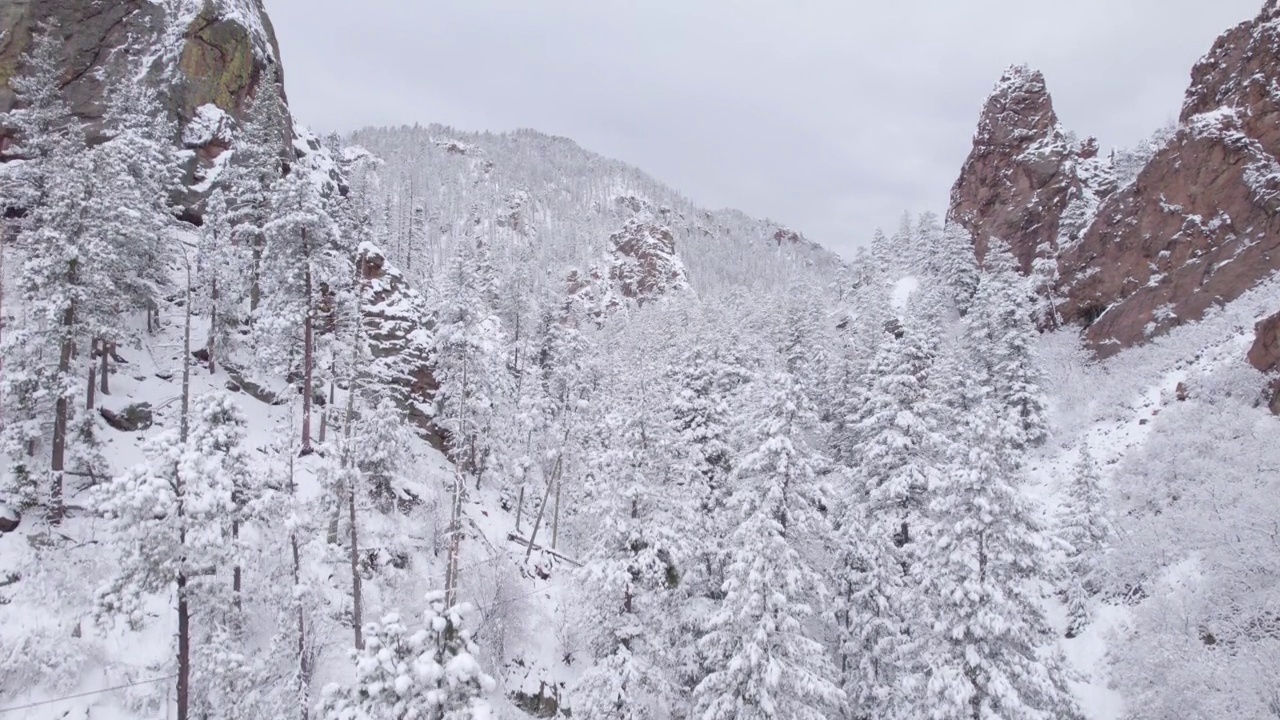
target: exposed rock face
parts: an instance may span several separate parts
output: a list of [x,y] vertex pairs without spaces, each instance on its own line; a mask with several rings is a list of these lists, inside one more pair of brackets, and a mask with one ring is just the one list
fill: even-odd
[[[1230,302],[1280,268],[1280,93],[1280,0],[1268,0],[1258,17],[1226,32],[1194,69],[1178,126],[1135,175],[1111,167],[1090,141],[1075,149],[1065,144],[1040,74],[1017,68],[1006,73],[985,106],[972,152],[953,190],[950,217],[973,232],[977,256],[982,257],[992,236],[1010,242],[1025,272],[1031,272],[1036,257],[1052,268],[1043,287],[1053,298],[1062,321],[1084,326],[1087,343],[1104,358],[1184,323],[1200,319],[1212,306]],[[1116,189],[1118,175],[1125,185]]]
[[676,254],[674,238],[669,228],[634,218],[626,222],[622,230],[613,234],[610,238],[613,260],[609,275],[610,279],[624,297],[635,299],[639,303],[671,291],[687,288],[688,282],[684,266]]
[[[64,51],[64,93],[73,113],[86,124],[91,141],[100,136],[96,121],[101,118],[104,83],[97,77],[101,71],[109,78],[126,70],[129,62],[144,58],[153,59],[146,78],[156,84],[165,107],[183,130],[201,114],[200,108],[211,103],[239,120],[263,78],[281,81],[278,49],[272,27],[259,0],[192,0],[172,4],[174,15],[167,16],[161,4],[140,0],[8,0],[0,5],[0,113],[11,108],[15,100],[8,81],[22,70],[22,59],[40,25],[45,24],[61,38]],[[192,147],[207,160],[223,148]],[[213,141],[217,134],[196,133]],[[0,149],[4,144],[4,131],[0,128]]]
[[365,373],[390,393],[392,398],[409,419],[417,426],[422,436],[439,449],[444,449],[443,435],[433,422],[430,409],[439,385],[434,375],[429,356],[433,335],[427,320],[431,315],[425,299],[409,286],[401,273],[387,263],[381,250],[365,243],[360,249],[360,268],[365,284],[362,317],[373,360]]
[[[1253,366],[1264,373],[1280,373],[1280,312],[1259,322],[1255,328],[1255,339],[1247,358]],[[1280,414],[1280,376],[1271,383],[1272,396],[1269,404],[1273,413]]]
[[948,219],[968,229],[973,234],[977,256],[982,260],[993,238],[1007,242],[1024,273],[1030,273],[1036,258],[1053,258],[1060,242],[1072,242],[1090,219],[1098,198],[1111,192],[1113,182],[1097,160],[1096,141],[1075,149],[1060,126],[1042,73],[1017,65],[1006,71],[985,104],[974,139],[974,146],[952,190]]
[[1195,66],[1176,134],[1147,164],[1135,181],[1107,201],[1081,243],[1063,254],[1060,264],[1063,319],[1089,324],[1085,336],[1103,357],[1185,322],[1200,319],[1210,307],[1232,300],[1280,268],[1280,166],[1275,157],[1280,148],[1280,103],[1270,90],[1280,79],[1280,11],[1275,0],[1269,1],[1257,19],[1239,25],[1220,37],[1210,52]]

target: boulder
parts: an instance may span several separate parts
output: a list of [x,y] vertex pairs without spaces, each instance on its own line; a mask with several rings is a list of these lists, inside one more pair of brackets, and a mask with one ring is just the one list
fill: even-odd
[[[1280,375],[1280,313],[1277,313],[1258,322],[1255,327],[1255,338],[1248,355],[1249,363],[1262,372],[1274,375]],[[1273,413],[1280,415],[1280,376],[1277,376],[1270,384],[1270,408]]]
[[21,523],[21,514],[15,509],[11,508],[4,504],[0,504],[0,535],[15,531]]

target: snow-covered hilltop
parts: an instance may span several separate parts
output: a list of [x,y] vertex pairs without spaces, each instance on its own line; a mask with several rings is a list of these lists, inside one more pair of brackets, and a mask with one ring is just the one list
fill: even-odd
[[[988,98],[946,222],[924,214],[843,261],[790,229],[729,210],[705,211],[642,171],[534,131],[471,133],[441,126],[370,129],[321,140],[290,119],[270,24],[258,2],[33,2],[2,12],[0,111],[0,715],[30,718],[286,718],[336,720],[503,718],[861,718],[1162,720],[1272,717],[1280,700],[1280,557],[1274,528],[1280,495],[1280,404],[1262,373],[1280,365],[1280,280],[1271,271],[1266,161],[1275,151],[1265,79],[1275,73],[1276,0],[1256,20],[1226,34],[1197,72],[1182,125],[1129,152],[1105,153],[1061,128],[1041,74],[1015,65]],[[1097,258],[1152,261],[1144,283],[1112,282]],[[1178,163],[1178,152],[1242,152],[1247,164]],[[1141,337],[1110,344],[1134,317],[1155,322]],[[1171,311],[1146,319],[1150,298],[1168,298]],[[1203,220],[1216,202],[1230,204],[1231,220]],[[1187,194],[1155,220],[1151,202]]]

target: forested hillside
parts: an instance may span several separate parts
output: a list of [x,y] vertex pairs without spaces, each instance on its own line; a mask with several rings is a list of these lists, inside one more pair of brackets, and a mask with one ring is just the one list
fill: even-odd
[[[1280,545],[1276,545],[1280,421],[1268,411],[1268,380],[1245,360],[1280,298],[1273,276],[1102,360],[1060,303],[1058,263],[1118,184],[1140,183],[1158,148],[1099,155],[1059,129],[1038,74],[1016,67],[994,89],[946,222],[926,213],[842,259],[777,223],[699,207],[640,171],[539,132],[471,133],[440,126],[373,129],[319,139],[290,118],[265,17],[256,3],[157,4],[151,33],[102,36],[126,48],[101,75],[102,115],[85,117],[67,89],[69,28],[31,23],[2,128],[0,261],[0,715],[29,718],[284,718],[350,720],[433,718],[1139,719],[1280,717]],[[217,52],[206,60],[253,69],[253,82],[183,110],[200,68],[158,49],[217,25],[249,40],[245,64]],[[1056,192],[1016,196],[1024,153],[989,153],[992,137],[1024,139],[1071,169]],[[1052,238],[1017,231],[1052,193]],[[1159,133],[1161,148],[1189,130]]]

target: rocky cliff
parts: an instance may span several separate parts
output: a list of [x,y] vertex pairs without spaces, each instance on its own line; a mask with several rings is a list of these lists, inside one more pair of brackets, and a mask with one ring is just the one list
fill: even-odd
[[1059,125],[1041,74],[1015,67],[1003,76],[983,109],[972,151],[953,189],[949,218],[972,231],[979,259],[992,237],[1010,242],[1025,272],[1031,273],[1036,257],[1049,267],[1042,290],[1050,295],[1062,322],[1080,325],[1090,346],[1103,358],[1201,317],[1211,308],[1233,300],[1280,269],[1280,77],[1280,0],[1268,0],[1258,16],[1224,33],[1194,69],[1176,130],[1133,177],[1124,177],[1109,159],[1098,158],[1094,143],[1071,144]]
[[1054,258],[1060,245],[1074,242],[1094,213],[1100,199],[1110,193],[1115,183],[1103,162],[1097,159],[1097,142],[1073,143],[1058,121],[1043,75],[1022,65],[1008,68],[985,104],[974,139],[974,146],[952,191],[949,219],[971,231],[980,260],[993,238],[1008,242],[1024,273],[1031,273],[1036,258]]
[[[34,33],[54,32],[63,48],[63,78],[65,96],[74,114],[85,123],[91,142],[96,138],[103,107],[104,79],[141,67],[183,133],[174,142],[195,138],[193,157],[207,162],[220,151],[217,133],[186,131],[201,116],[207,117],[209,104],[240,120],[263,79],[282,82],[278,48],[272,27],[259,0],[175,0],[164,4],[142,0],[7,0],[0,5],[0,113],[11,108],[15,100],[9,80],[23,71],[23,60]],[[0,151],[5,145],[5,130],[0,127]]]

